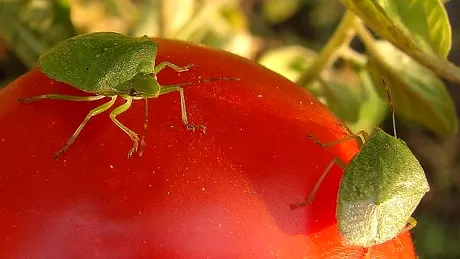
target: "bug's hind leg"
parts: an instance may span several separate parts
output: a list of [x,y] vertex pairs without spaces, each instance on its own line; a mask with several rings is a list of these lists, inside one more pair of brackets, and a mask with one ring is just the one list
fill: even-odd
[[363,258],[366,259],[370,259],[370,257],[371,259],[370,254],[372,247],[365,247],[364,250],[364,254]]
[[188,122],[188,120],[186,108],[185,98],[183,89],[179,86],[169,85],[171,86],[166,86],[162,87],[160,91],[160,95],[166,94],[171,92],[178,91],[180,95],[180,99],[181,111],[182,120],[188,130],[190,130],[195,131],[197,127],[199,129],[204,133],[206,132],[206,127],[203,125],[195,125]]
[[129,160],[130,159],[131,159],[134,152],[138,151],[139,142],[139,138],[137,134],[121,123],[115,117],[124,112],[130,108],[132,102],[132,98],[130,97],[126,97],[126,102],[116,108],[110,113],[110,117],[115,124],[126,133],[130,137],[133,142],[133,146],[132,147],[129,151],[127,156]]
[[[67,141],[65,146],[54,155],[54,159],[57,160],[58,156],[67,151],[69,148],[73,143],[89,120],[90,118],[103,112],[110,108],[114,103],[117,97],[118,96],[113,96],[110,101],[99,106],[95,108],[90,111],[74,133],[73,134]],[[63,99],[66,100],[70,100],[68,99]],[[50,97],[45,97],[48,98]]]
[[394,239],[395,239],[397,244],[396,245],[398,250],[404,249],[403,248],[403,244],[401,240],[400,239],[399,234],[404,233],[402,232],[408,231],[412,229],[417,225],[417,221],[412,217],[409,217],[409,218],[406,225]]
[[177,72],[181,72],[188,71],[189,68],[193,67],[193,64],[189,64],[185,66],[181,67],[174,64],[170,62],[166,61],[165,61],[163,62],[162,62],[156,66],[155,67],[153,73],[154,74],[156,75],[157,74],[166,67],[170,67],[171,68]]
[[18,99],[19,102],[24,103],[30,103],[38,100],[45,99],[54,99],[72,101],[92,101],[99,100],[107,96],[102,95],[88,96],[75,96],[71,95],[55,94],[43,94],[45,95],[32,96],[34,97],[26,98],[22,98]]
[[406,225],[401,231],[401,233],[407,231],[411,230],[413,228],[417,225],[417,221],[412,217],[411,216],[408,220],[407,224]]

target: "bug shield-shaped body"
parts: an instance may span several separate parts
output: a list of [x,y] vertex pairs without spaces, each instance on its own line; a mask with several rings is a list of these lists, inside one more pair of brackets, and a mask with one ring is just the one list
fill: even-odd
[[38,63],[39,67],[46,75],[58,81],[64,82],[85,92],[108,96],[132,94],[132,96],[141,95],[145,97],[150,96],[155,97],[160,88],[153,74],[158,45],[146,37],[138,38],[132,38],[121,34],[110,32],[97,32],[99,33],[84,34],[63,41],[41,56]]
[[352,160],[346,168],[340,186],[338,198],[337,217],[340,230],[347,244],[368,247],[385,242],[397,236],[405,226],[409,218],[425,193],[430,190],[422,167],[403,141],[388,134],[376,127],[373,132],[360,151]]

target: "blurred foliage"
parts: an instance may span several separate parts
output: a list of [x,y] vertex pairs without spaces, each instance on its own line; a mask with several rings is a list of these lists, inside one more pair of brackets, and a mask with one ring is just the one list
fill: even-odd
[[[460,1],[416,0],[376,0],[372,1],[338,0],[109,0],[0,0],[0,88],[34,66],[39,55],[59,42],[76,34],[98,31],[115,31],[133,36],[167,37],[195,42],[222,49],[256,61],[295,82],[312,93],[346,123],[351,131],[365,130],[371,131],[373,127],[389,123],[385,120],[388,110],[386,96],[381,84],[381,76],[387,83],[398,114],[398,128],[425,168],[431,184],[431,191],[423,200],[415,216],[420,221],[415,230],[416,247],[420,258],[460,258],[460,254],[456,244],[460,238],[460,204],[460,175],[454,174],[460,170],[460,159],[457,116],[454,104],[460,102],[460,96],[452,95],[447,91],[459,93],[460,68],[448,60],[448,55],[460,57],[460,46],[451,43],[460,41],[460,21],[452,18],[460,14]],[[447,89],[443,79],[458,84]],[[450,25],[449,13],[453,13],[450,20],[457,22]]]
[[12,1],[2,0],[0,8],[0,34],[4,42],[13,47],[12,49],[21,62],[28,67],[33,67],[39,55],[59,42],[67,38],[75,35],[75,31],[70,19],[70,7],[68,1]]
[[[378,82],[383,75],[387,84],[391,86],[399,86],[391,88],[391,93],[395,108],[402,117],[415,121],[436,132],[446,135],[456,131],[457,125],[455,110],[453,102],[442,81],[437,78],[431,71],[417,63],[417,62],[394,47],[389,42],[383,41],[376,42],[376,48],[386,54],[384,58],[370,54],[368,65],[375,82]],[[380,87],[380,92],[383,97],[386,95],[384,89]]]

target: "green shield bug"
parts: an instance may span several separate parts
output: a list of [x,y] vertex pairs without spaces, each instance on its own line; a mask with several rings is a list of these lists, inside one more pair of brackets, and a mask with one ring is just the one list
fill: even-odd
[[[133,153],[139,151],[140,157],[145,143],[144,138],[147,130],[148,116],[148,99],[173,92],[179,92],[182,120],[188,130],[202,129],[204,131],[205,127],[201,125],[196,126],[188,122],[184,94],[182,86],[188,84],[218,80],[240,80],[236,78],[214,78],[173,85],[159,85],[156,75],[165,68],[169,67],[178,72],[186,71],[194,65],[191,64],[181,67],[167,61],[154,65],[158,49],[158,44],[149,40],[147,36],[140,38],[134,38],[112,32],[98,32],[75,36],[63,41],[39,57],[38,65],[41,71],[50,78],[70,85],[85,92],[95,94],[91,96],[74,96],[58,94],[46,94],[18,100],[23,103],[28,103],[42,99],[55,99],[73,101],[93,101],[108,97],[109,101],[91,110],[86,117],[66,143],[64,147],[55,154],[55,160],[61,154],[68,150],[88,121],[93,117],[109,109],[115,102],[118,95],[127,101],[113,110],[109,115],[112,121],[132,139],[133,145],[128,154],[128,158],[132,157]],[[137,134],[117,120],[117,116],[130,108],[132,101],[145,99],[145,112],[144,133],[139,143],[139,138]]]
[[394,136],[389,135],[377,126],[369,136],[364,130],[330,143],[323,144],[312,136],[308,136],[312,141],[325,148],[352,139],[357,139],[361,150],[352,159],[346,167],[340,158],[333,159],[326,168],[306,201],[289,205],[292,209],[307,205],[312,202],[318,189],[332,167],[336,164],[344,169],[338,193],[336,215],[339,230],[344,239],[345,244],[365,247],[368,255],[368,248],[395,238],[398,234],[415,226],[416,222],[411,215],[429,188],[428,182],[421,166],[404,141],[397,138],[394,120],[394,111],[388,88],[385,85],[393,117]]

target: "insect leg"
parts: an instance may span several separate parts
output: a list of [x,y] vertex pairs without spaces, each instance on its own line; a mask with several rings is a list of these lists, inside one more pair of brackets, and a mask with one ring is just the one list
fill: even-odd
[[342,168],[346,167],[345,166],[344,162],[339,158],[334,158],[328,165],[320,177],[313,189],[307,200],[302,202],[290,204],[290,208],[293,209],[300,207],[307,206],[305,205],[311,204],[320,186],[334,165],[335,164],[339,165]]
[[324,148],[338,144],[353,139],[357,139],[359,148],[363,147],[362,146],[369,137],[368,133],[366,131],[362,130],[354,134],[351,134],[345,137],[331,142],[325,143],[320,142],[317,138],[312,135],[307,135],[307,138],[311,139],[313,141],[317,144]]
[[[99,106],[95,108],[90,111],[74,133],[73,134],[67,141],[65,146],[54,155],[54,159],[57,160],[58,156],[67,151],[68,149],[73,143],[78,136],[81,131],[89,120],[90,118],[103,112],[110,108],[114,103],[117,97],[118,96],[113,96],[110,101]],[[68,99],[63,99],[66,100]]]
[[146,145],[145,140],[145,136],[147,135],[148,123],[148,98],[144,98],[145,102],[145,115],[144,120],[143,133],[142,133],[140,146],[138,154],[140,155],[138,156],[142,156],[143,152],[144,149]]
[[417,223],[417,221],[412,217],[411,216],[408,220],[407,224],[401,231],[401,233],[407,231],[408,231],[415,227]]
[[[417,221],[412,217],[410,217],[405,227],[401,230],[399,234],[404,233],[402,232],[408,231],[415,227],[417,223]],[[396,246],[398,250],[402,250],[403,248],[403,243],[401,241],[399,236],[397,236],[393,239],[396,241],[395,247]]]
[[369,259],[370,257],[370,252],[372,248],[373,247],[365,247],[364,250],[364,259]]
[[177,72],[181,72],[188,71],[189,68],[193,67],[193,64],[189,64],[185,66],[181,67],[174,64],[170,62],[166,61],[162,62],[156,66],[155,67],[153,73],[154,74],[156,75],[157,74],[167,66],[171,68]]
[[160,93],[160,95],[169,93],[175,91],[179,91],[180,96],[180,100],[181,110],[182,120],[188,130],[196,131],[194,130],[197,128],[201,129],[205,134],[206,129],[204,125],[199,125],[195,126],[194,124],[190,124],[187,117],[186,106],[184,93],[182,88],[178,86],[166,86],[162,88],[161,89],[159,95]]
[[24,103],[28,103],[43,99],[56,99],[60,100],[77,101],[92,101],[99,100],[107,96],[102,95],[88,96],[77,96],[58,94],[43,94],[45,95],[32,96],[34,97],[26,98],[22,98],[18,99],[19,102]]
[[113,122],[128,135],[129,135],[133,142],[133,147],[129,150],[128,155],[128,159],[132,158],[133,153],[137,151],[138,149],[138,145],[139,139],[137,135],[137,134],[121,123],[115,117],[127,110],[128,110],[131,105],[132,101],[132,97],[126,97],[126,102],[116,108],[110,113],[110,117]]

